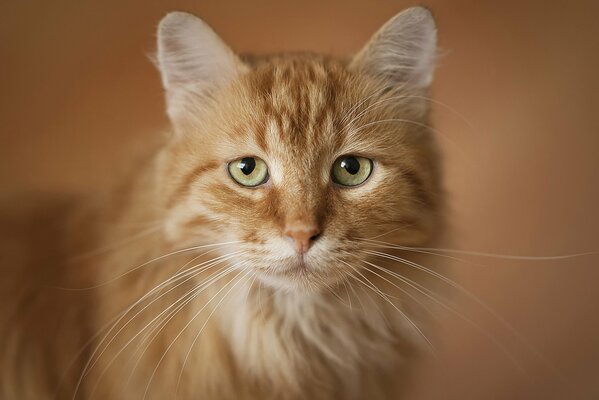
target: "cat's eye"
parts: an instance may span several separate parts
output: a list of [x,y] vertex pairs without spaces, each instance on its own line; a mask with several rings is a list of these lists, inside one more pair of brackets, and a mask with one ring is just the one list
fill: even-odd
[[346,155],[338,158],[334,163],[332,169],[332,178],[335,183],[345,186],[356,186],[361,184],[367,180],[371,174],[373,165],[372,160],[364,157]]
[[255,157],[245,157],[240,159],[230,162],[228,166],[229,173],[236,182],[247,187],[255,187],[265,183],[269,179],[267,164],[262,159]]

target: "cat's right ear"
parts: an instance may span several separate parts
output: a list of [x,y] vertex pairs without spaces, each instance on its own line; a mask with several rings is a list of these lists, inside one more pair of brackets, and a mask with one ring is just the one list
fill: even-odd
[[161,74],[163,86],[166,92],[167,112],[171,120],[175,126],[189,118],[191,113],[197,112],[198,106],[202,104],[216,91],[229,83],[245,70],[245,66],[234,53],[204,21],[188,13],[182,12],[171,12],[160,21],[157,34],[157,49],[156,62]]

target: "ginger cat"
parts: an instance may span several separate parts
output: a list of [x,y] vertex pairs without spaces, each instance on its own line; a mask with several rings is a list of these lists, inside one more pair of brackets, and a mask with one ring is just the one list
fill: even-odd
[[[442,208],[439,162],[429,124],[429,92],[436,53],[436,27],[429,10],[417,7],[405,10],[386,23],[363,49],[347,61],[311,54],[284,54],[265,57],[240,57],[230,50],[208,25],[188,13],[172,12],[159,23],[156,62],[162,77],[172,130],[167,141],[112,195],[76,209],[57,207],[26,224],[17,216],[3,221],[0,353],[1,399],[391,399],[401,376],[406,376],[412,354],[425,350],[430,332],[419,300],[408,291],[409,275],[397,272],[408,264],[409,247],[429,244],[440,235]],[[398,246],[380,252],[381,240]]]

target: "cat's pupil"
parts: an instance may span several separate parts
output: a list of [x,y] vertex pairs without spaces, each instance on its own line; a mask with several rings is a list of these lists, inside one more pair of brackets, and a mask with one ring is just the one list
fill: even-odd
[[255,159],[251,157],[247,157],[240,160],[239,166],[240,170],[245,174],[243,175],[249,175],[254,171],[256,163]]
[[352,157],[347,157],[342,160],[340,166],[346,170],[346,171],[352,175],[353,175],[357,174],[360,169],[360,164],[358,160],[356,158]]

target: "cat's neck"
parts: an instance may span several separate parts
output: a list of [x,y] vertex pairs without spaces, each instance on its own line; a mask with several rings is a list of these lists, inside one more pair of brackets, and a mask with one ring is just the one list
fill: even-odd
[[349,393],[340,394],[342,398],[351,398],[350,393],[359,393],[359,386],[363,386],[368,379],[368,374],[380,373],[399,360],[388,356],[395,353],[399,344],[398,333],[406,327],[389,312],[388,308],[370,293],[359,290],[346,290],[342,287],[323,292],[288,292],[276,291],[254,281],[247,283],[224,303],[218,314],[219,324],[230,345],[232,354],[238,365],[245,366],[249,374],[268,382],[283,382],[288,386],[299,385],[296,390],[306,390],[300,386],[319,378],[325,381],[341,381]]

